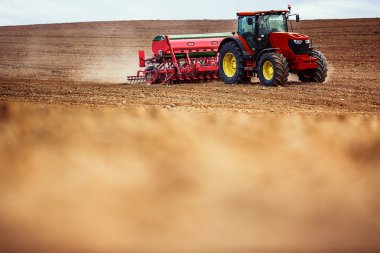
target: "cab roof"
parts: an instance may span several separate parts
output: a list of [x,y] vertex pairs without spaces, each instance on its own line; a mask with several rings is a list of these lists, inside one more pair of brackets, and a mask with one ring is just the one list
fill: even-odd
[[272,10],[268,11],[264,11],[248,12],[241,12],[237,13],[237,16],[252,16],[266,14],[266,15],[271,14],[289,13],[289,10]]

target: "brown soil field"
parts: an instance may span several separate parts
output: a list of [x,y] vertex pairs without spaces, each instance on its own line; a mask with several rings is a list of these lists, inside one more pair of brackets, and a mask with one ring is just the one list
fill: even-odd
[[311,36],[316,46],[327,55],[330,66],[329,81],[324,84],[302,84],[294,77],[284,86],[268,88],[261,86],[256,79],[249,85],[225,85],[220,82],[173,85],[125,85],[126,76],[137,71],[137,50],[142,49],[149,53],[152,38],[158,34],[176,34],[235,31],[236,21],[129,21],[0,27],[0,252],[81,252],[236,253],[351,253],[380,252],[380,111],[380,19],[303,21],[294,25],[294,30]]

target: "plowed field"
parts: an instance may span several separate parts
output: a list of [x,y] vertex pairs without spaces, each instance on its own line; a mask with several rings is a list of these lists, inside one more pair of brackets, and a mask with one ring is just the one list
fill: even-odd
[[315,44],[328,58],[330,65],[329,81],[324,84],[301,84],[294,76],[286,86],[263,88],[256,79],[249,85],[225,85],[219,82],[165,86],[124,85],[127,74],[134,74],[137,69],[137,50],[142,49],[149,53],[152,38],[158,34],[173,34],[235,31],[236,21],[150,21],[104,22],[9,27],[0,27],[0,252],[132,252],[193,253],[246,252],[259,253],[380,252],[380,214],[380,19],[304,21],[294,25],[294,30],[312,36]]

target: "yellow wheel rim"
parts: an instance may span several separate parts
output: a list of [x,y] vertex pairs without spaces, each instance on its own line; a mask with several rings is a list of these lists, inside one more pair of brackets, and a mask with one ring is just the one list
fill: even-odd
[[231,53],[228,53],[224,56],[223,61],[223,69],[226,76],[230,78],[234,76],[236,72],[236,67],[237,65],[235,56]]
[[274,72],[274,67],[272,63],[270,61],[266,61],[263,66],[263,70],[262,68],[263,74],[265,79],[269,81],[273,79],[275,71]]

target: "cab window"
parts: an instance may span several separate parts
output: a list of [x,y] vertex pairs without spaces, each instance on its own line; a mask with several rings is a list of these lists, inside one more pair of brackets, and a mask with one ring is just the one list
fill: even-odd
[[[242,35],[249,33],[254,34],[255,28],[255,17],[240,17],[239,20],[239,29],[238,33]],[[253,20],[252,24],[249,24],[248,18],[249,19]]]
[[259,27],[260,35],[266,35],[272,32],[287,32],[287,20],[285,15],[281,14],[276,15],[270,14],[272,15],[264,15],[259,17]]

